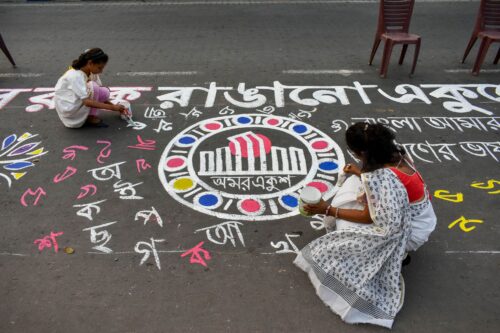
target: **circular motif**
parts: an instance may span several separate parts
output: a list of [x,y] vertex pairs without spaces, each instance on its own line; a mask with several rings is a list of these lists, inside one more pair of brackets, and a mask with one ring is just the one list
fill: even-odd
[[299,192],[306,185],[314,186],[321,191],[325,201],[331,198],[338,173],[344,165],[344,156],[339,146],[323,132],[301,121],[285,117],[255,114],[223,116],[199,122],[187,128],[172,139],[163,152],[158,169],[160,179],[168,194],[181,203],[202,213],[229,220],[264,221],[280,219],[299,214],[298,210]]

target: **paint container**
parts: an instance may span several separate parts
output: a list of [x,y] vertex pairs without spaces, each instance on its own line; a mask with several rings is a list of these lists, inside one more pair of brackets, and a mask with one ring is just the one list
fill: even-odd
[[338,175],[337,186],[338,188],[342,187],[342,186],[347,178],[347,176],[345,172],[341,171],[341,173],[340,171]]
[[306,216],[312,216],[313,214],[308,213],[303,209],[304,205],[309,204],[318,204],[321,200],[322,196],[320,191],[317,188],[309,186],[305,186],[302,190],[300,194],[299,203],[299,211],[301,215]]

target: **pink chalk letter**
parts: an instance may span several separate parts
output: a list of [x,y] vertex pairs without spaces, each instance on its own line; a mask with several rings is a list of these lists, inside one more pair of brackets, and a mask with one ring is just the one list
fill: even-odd
[[63,152],[64,154],[62,158],[65,159],[69,159],[74,160],[76,156],[76,150],[81,150],[85,151],[89,149],[89,148],[85,146],[73,145],[74,146],[70,146],[63,149]]
[[142,173],[140,172],[148,169],[151,168],[151,165],[144,160],[146,159],[137,159],[136,162],[137,169],[138,173]]
[[26,196],[36,196],[36,197],[33,202],[33,206],[37,206],[41,196],[44,195],[45,197],[46,193],[43,188],[39,187],[34,191],[30,188],[27,189],[21,197],[20,201],[23,206],[27,207],[28,205],[28,203],[26,201]]
[[97,140],[97,143],[100,144],[104,144],[105,146],[106,147],[102,148],[97,158],[97,162],[100,164],[104,164],[105,163],[103,160],[108,158],[109,157],[111,153],[111,149],[109,147],[111,146],[111,142],[110,141],[102,140]]
[[92,184],[89,184],[81,187],[81,191],[77,198],[77,199],[81,199],[84,198],[90,194],[88,193],[93,192],[89,195],[92,196],[95,195],[97,191],[97,187],[96,186]]
[[57,237],[63,235],[63,232],[56,232],[58,233],[51,232],[49,236],[46,236],[42,238],[34,240],[34,244],[37,245],[38,243],[38,248],[41,252],[44,248],[48,248],[53,247],[55,252],[57,253],[59,248],[58,249],[58,244],[56,238]]
[[77,169],[73,167],[69,166],[67,166],[65,171],[56,175],[53,180],[54,183],[58,183],[63,181],[69,178],[74,175],[77,171]]
[[155,143],[156,145],[156,141],[154,140],[143,140],[140,135],[137,135],[137,138],[138,144],[137,144],[133,146],[128,146],[128,148],[146,150],[155,150],[156,148]]
[[193,264],[199,264],[205,266],[203,267],[207,267],[205,260],[210,260],[211,256],[209,252],[201,247],[204,243],[203,241],[201,242],[191,249],[185,252],[180,256],[184,257],[188,255],[191,255],[190,259],[190,263]]

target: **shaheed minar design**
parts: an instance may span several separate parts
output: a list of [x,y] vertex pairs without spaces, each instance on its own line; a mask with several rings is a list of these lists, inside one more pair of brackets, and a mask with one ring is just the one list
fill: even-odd
[[229,137],[230,144],[226,147],[215,148],[215,151],[200,151],[199,156],[200,165],[198,175],[201,176],[231,176],[244,175],[248,176],[259,175],[307,175],[307,167],[304,150],[299,148],[293,147],[286,148],[282,147],[273,147],[269,139],[262,135],[250,131]]

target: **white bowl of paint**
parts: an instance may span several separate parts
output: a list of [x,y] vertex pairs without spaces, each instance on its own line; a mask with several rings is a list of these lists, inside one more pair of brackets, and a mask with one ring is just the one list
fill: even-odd
[[299,199],[299,211],[301,215],[306,216],[310,216],[314,215],[312,214],[307,213],[304,209],[304,205],[306,205],[313,204],[311,205],[318,204],[321,200],[322,196],[320,191],[317,188],[309,186],[305,186],[301,191]]

